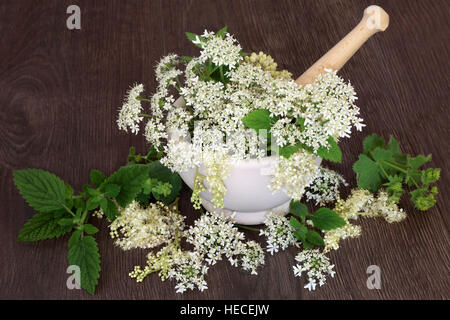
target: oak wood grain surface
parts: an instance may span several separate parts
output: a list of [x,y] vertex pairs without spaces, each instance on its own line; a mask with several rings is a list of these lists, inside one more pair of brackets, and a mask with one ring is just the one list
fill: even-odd
[[[343,164],[330,166],[340,172],[355,186],[355,176],[351,168],[362,148],[362,138],[375,131],[386,138],[391,134],[400,141],[403,151],[414,154],[433,154],[432,166],[442,168],[437,206],[425,213],[414,210],[407,200],[401,203],[409,214],[405,222],[390,225],[381,219],[363,219],[359,221],[363,229],[362,237],[343,241],[340,250],[331,253],[330,258],[336,266],[337,276],[315,292],[303,290],[306,280],[292,277],[295,249],[267,257],[265,266],[256,277],[222,262],[211,268],[207,278],[209,289],[202,293],[196,291],[175,295],[174,282],[162,282],[156,275],[138,284],[126,274],[136,265],[145,263],[145,250],[124,252],[114,245],[107,232],[106,223],[92,219],[101,228],[98,238],[102,269],[95,297],[81,290],[67,290],[67,238],[31,243],[16,243],[17,233],[34,212],[22,199],[12,183],[12,170],[26,168],[42,168],[55,173],[77,188],[88,181],[89,171],[95,168],[109,174],[125,163],[128,148],[133,145],[143,153],[147,147],[142,136],[128,135],[118,130],[115,123],[117,112],[127,88],[133,83],[142,81],[150,94],[155,86],[153,66],[160,57],[171,52],[193,56],[199,51],[185,39],[184,31],[200,33],[206,28],[216,31],[226,24],[247,51],[262,50],[272,55],[281,66],[298,76],[357,24],[370,1],[321,0],[289,1],[210,0],[94,1],[70,0],[47,1],[1,0],[0,8],[0,299],[23,299],[445,299],[449,299],[449,157],[449,2],[409,0],[377,1],[391,16],[390,28],[370,39],[339,73],[346,79],[350,79],[359,96],[358,104],[367,125],[362,132],[342,141]],[[368,265],[378,265],[381,269],[382,286],[380,290],[369,290],[366,285]],[[81,8],[81,30],[68,30],[66,8],[75,3]],[[190,192],[184,185],[180,204],[182,212],[191,222],[195,215],[189,202]],[[253,233],[245,232],[251,238],[259,238]]]

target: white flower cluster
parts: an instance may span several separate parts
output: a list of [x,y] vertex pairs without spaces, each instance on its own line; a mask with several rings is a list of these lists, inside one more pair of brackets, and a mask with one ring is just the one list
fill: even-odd
[[[171,169],[178,172],[203,165],[208,169],[207,181],[214,196],[213,203],[220,208],[226,191],[223,182],[231,162],[238,160],[267,157],[267,146],[261,147],[268,137],[246,127],[242,119],[254,110],[267,109],[274,122],[270,130],[272,139],[279,147],[302,144],[315,152],[321,147],[328,148],[330,136],[336,140],[349,136],[353,127],[359,130],[364,126],[359,116],[359,108],[353,105],[357,98],[351,83],[346,83],[335,72],[330,70],[318,77],[315,83],[303,87],[296,84],[287,72],[276,72],[277,65],[271,57],[262,53],[251,55],[246,59],[241,58],[241,46],[230,34],[222,32],[218,34],[206,31],[193,41],[201,48],[200,56],[190,60],[183,71],[177,68],[181,62],[177,55],[171,54],[161,59],[155,70],[158,88],[150,100],[150,115],[145,130],[145,138],[157,148],[166,152],[162,162]],[[299,199],[316,172],[316,166],[311,164],[311,156],[303,152],[286,161],[280,161],[289,174],[279,172],[272,186],[275,191],[283,187],[294,199]],[[121,129],[131,128],[133,133],[139,130],[138,124],[142,119],[140,101],[135,98],[142,92],[142,86],[129,93],[126,103],[120,112],[118,123]],[[175,99],[172,89],[176,89],[185,102],[185,106],[174,105]],[[169,139],[173,132],[186,139]],[[183,83],[178,79],[182,74],[185,78]],[[162,144],[168,140],[167,146]]]
[[172,241],[176,232],[184,230],[184,221],[185,217],[179,214],[178,212],[159,202],[150,204],[145,208],[141,206],[138,202],[134,201],[125,208],[119,210],[118,217],[109,225],[111,238],[115,239],[115,244],[126,250],[137,248],[153,248]]
[[202,255],[208,264],[213,265],[218,261],[221,260],[223,255],[229,260],[232,265],[237,266],[241,265],[246,270],[250,270],[253,274],[257,274],[256,270],[258,266],[264,264],[264,257],[263,252],[259,244],[246,242],[244,234],[237,229],[234,225],[233,220],[229,217],[213,213],[206,213],[194,222],[194,226],[190,227],[188,231],[187,242],[194,246],[194,251]]
[[120,129],[126,131],[130,129],[132,133],[137,134],[139,131],[139,124],[143,117],[139,115],[142,113],[142,109],[141,102],[137,99],[144,90],[143,85],[141,84],[137,84],[129,90],[126,98],[124,103],[122,107],[119,111],[119,116],[117,120],[117,124]]
[[288,246],[292,245],[296,245],[297,241],[293,233],[295,231],[286,217],[275,212],[269,212],[265,221],[266,228],[261,229],[259,234],[265,236],[267,244],[266,250],[272,255],[277,252],[285,250]]
[[242,49],[235,38],[227,32],[223,38],[205,30],[202,36],[202,40],[198,39],[199,40],[193,42],[200,45],[202,49],[200,57],[200,60],[204,62],[210,61],[217,66],[227,66],[232,70],[242,59],[240,53]]
[[301,200],[306,187],[311,184],[311,183],[316,176],[319,169],[319,167],[313,155],[304,149],[301,149],[288,159],[281,157],[278,158],[273,169],[273,175],[271,179],[271,184],[269,187],[274,191],[282,189],[294,200]]
[[305,195],[308,202],[309,201],[314,200],[316,204],[322,206],[328,203],[334,202],[339,196],[339,188],[341,184],[348,186],[347,182],[345,180],[341,175],[334,171],[326,168],[320,167],[319,171],[314,179],[311,183],[306,189]]
[[180,248],[178,241],[174,241],[156,253],[150,252],[147,256],[147,261],[146,265],[143,269],[139,266],[135,266],[133,271],[129,273],[130,278],[135,278],[137,282],[142,282],[145,277],[156,271],[162,280],[171,279],[175,280],[177,283],[175,287],[177,293],[183,293],[188,289],[193,290],[196,288],[202,291],[208,288],[205,277],[209,268],[203,262],[202,258],[198,253],[191,251],[185,251]]
[[326,283],[327,276],[334,277],[336,271],[333,271],[334,265],[331,265],[328,257],[324,254],[320,253],[318,249],[313,250],[304,250],[300,252],[296,255],[295,259],[298,263],[293,267],[294,275],[300,277],[304,271],[308,278],[308,283],[304,287],[311,291],[315,289],[318,283],[320,287],[321,286]]
[[[207,288],[205,277],[208,271],[208,265],[212,265],[225,256],[233,266],[238,267],[257,275],[257,268],[264,264],[264,252],[260,245],[254,241],[246,241],[243,233],[238,231],[231,218],[212,213],[206,213],[196,220],[194,225],[185,230],[184,218],[178,211],[159,202],[151,204],[147,207],[142,207],[135,201],[119,211],[118,217],[110,224],[110,234],[116,244],[124,250],[136,248],[147,248],[151,249],[160,246],[164,246],[155,253],[151,251],[147,256],[147,264],[142,268],[137,265],[129,275],[138,282],[143,281],[148,274],[157,273],[162,280],[171,279],[176,281],[176,291],[181,293],[187,290],[198,289],[202,291]],[[183,238],[193,246],[193,250],[183,250],[180,243]],[[99,211],[99,217],[103,212]]]

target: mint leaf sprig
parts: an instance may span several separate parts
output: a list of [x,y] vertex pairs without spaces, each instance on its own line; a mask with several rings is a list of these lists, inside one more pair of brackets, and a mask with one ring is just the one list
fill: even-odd
[[290,224],[295,229],[294,234],[296,238],[300,241],[305,249],[311,249],[316,246],[324,246],[325,244],[321,235],[317,232],[308,228],[307,219],[312,222],[313,227],[321,231],[329,231],[344,226],[347,222],[335,212],[332,210],[324,207],[320,208],[311,215],[308,211],[307,206],[297,201],[291,201],[289,212],[294,215],[290,217]]
[[357,173],[357,181],[360,188],[366,189],[374,193],[383,187],[386,187],[386,192],[390,195],[389,199],[394,203],[398,203],[405,192],[407,186],[410,190],[410,198],[416,208],[420,210],[425,211],[434,206],[436,202],[435,196],[438,192],[437,187],[431,184],[437,182],[440,176],[440,168],[430,168],[423,170],[418,169],[424,164],[432,160],[431,154],[427,156],[419,155],[415,157],[401,152],[399,146],[399,142],[391,136],[387,145],[384,139],[374,133],[363,140],[363,152],[353,166],[353,170]]
[[[97,170],[92,170],[90,174],[91,185],[85,185],[79,194],[75,195],[73,188],[55,175],[44,170],[34,169],[18,170],[14,171],[14,182],[25,201],[38,212],[25,225],[18,235],[18,241],[35,241],[60,237],[65,234],[72,232],[69,242],[68,260],[70,265],[77,265],[81,271],[80,286],[93,295],[98,281],[100,270],[100,257],[96,240],[92,235],[99,231],[96,227],[88,223],[91,212],[101,207],[110,220],[114,220],[117,215],[119,206],[124,207],[134,200],[138,193],[143,189],[145,182],[149,180],[149,165],[131,165],[121,168],[109,177]],[[162,194],[167,194],[168,189],[158,185]]]

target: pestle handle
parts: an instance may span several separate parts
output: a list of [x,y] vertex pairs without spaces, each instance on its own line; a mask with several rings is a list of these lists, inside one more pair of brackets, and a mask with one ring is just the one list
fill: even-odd
[[301,76],[296,79],[296,84],[305,85],[314,82],[314,81],[318,75],[324,73],[324,69],[339,70],[371,36],[380,31],[385,31],[389,24],[389,16],[380,6],[372,5],[365,9],[363,17],[359,24],[331,49],[316,62],[306,71]]

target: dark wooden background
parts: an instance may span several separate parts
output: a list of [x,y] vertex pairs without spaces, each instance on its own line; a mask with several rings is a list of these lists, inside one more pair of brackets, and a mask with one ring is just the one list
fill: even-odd
[[[119,132],[115,124],[117,112],[127,88],[134,82],[144,83],[150,95],[155,85],[153,66],[160,57],[171,52],[192,56],[198,52],[185,38],[184,31],[200,33],[206,28],[215,31],[226,24],[247,51],[260,49],[270,53],[281,66],[299,75],[359,22],[364,9],[371,1],[318,0],[299,1],[199,1],[99,1],[47,1],[1,0],[0,8],[0,298],[27,299],[370,299],[449,299],[449,168],[448,164],[449,148],[449,1],[404,0],[377,1],[390,14],[391,23],[387,31],[371,38],[340,72],[343,77],[351,80],[359,96],[358,102],[367,127],[342,143],[344,158],[343,164],[335,167],[355,186],[355,178],[351,167],[360,152],[363,137],[375,131],[387,138],[391,134],[401,141],[403,150],[413,154],[433,154],[433,166],[443,168],[437,205],[427,213],[415,211],[407,200],[401,204],[409,214],[405,222],[389,225],[381,219],[360,220],[364,232],[360,238],[343,241],[340,251],[331,252],[330,257],[336,266],[337,276],[326,285],[311,293],[302,288],[306,281],[292,276],[294,249],[267,258],[265,267],[256,278],[223,262],[211,268],[207,279],[210,288],[203,293],[195,291],[183,295],[175,294],[173,282],[162,282],[155,275],[138,284],[127,275],[134,265],[145,263],[145,251],[123,252],[112,244],[104,222],[93,221],[102,228],[98,238],[102,260],[102,270],[95,297],[80,290],[66,289],[67,238],[25,244],[15,242],[18,231],[35,212],[25,204],[12,183],[12,170],[22,168],[41,168],[54,172],[77,188],[88,181],[89,171],[94,168],[110,173],[125,163],[128,148],[133,145],[143,153],[147,147],[143,138]],[[368,290],[366,268],[374,263],[382,269],[382,286],[381,290]],[[81,7],[81,30],[66,29],[66,9],[72,3]],[[184,186],[181,202],[182,212],[192,220],[194,215],[189,202],[190,191]]]

